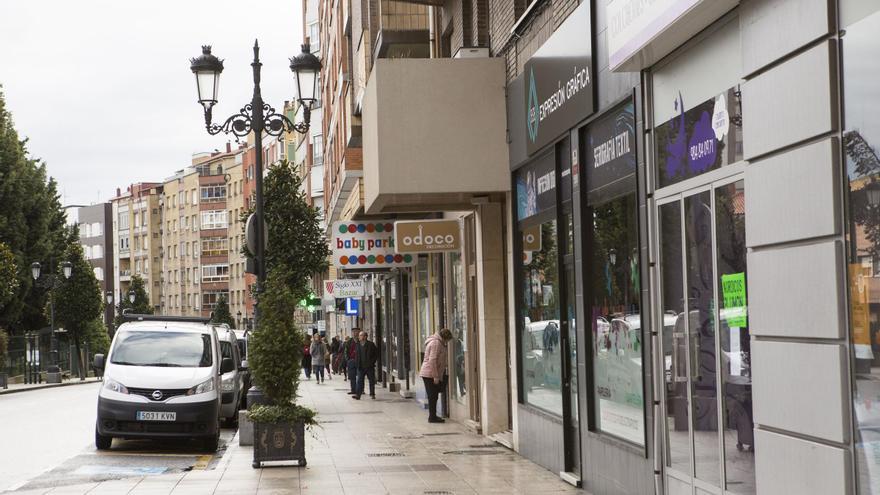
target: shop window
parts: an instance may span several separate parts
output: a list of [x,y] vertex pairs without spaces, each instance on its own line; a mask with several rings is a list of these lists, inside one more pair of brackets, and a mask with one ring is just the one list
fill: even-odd
[[634,105],[629,102],[612,110],[585,128],[583,140],[586,158],[587,205],[583,222],[587,237],[584,256],[587,267],[585,280],[586,300],[591,327],[594,429],[640,445],[645,442],[642,334],[640,295],[641,289],[636,188],[636,163]]
[[853,402],[859,493],[880,493],[880,432],[877,412],[880,408],[880,279],[875,265],[880,257],[880,159],[877,154],[880,143],[880,115],[877,111],[877,103],[880,99],[880,87],[876,84],[880,61],[876,55],[880,49],[880,13],[875,3],[850,0],[841,4],[844,21],[853,20],[851,24],[843,26],[846,35],[842,38],[844,70],[843,75],[845,128],[843,142],[848,180],[847,256],[848,260],[850,325],[854,374]]
[[453,334],[453,341],[450,348],[453,354],[451,375],[453,380],[452,395],[457,401],[463,401],[466,395],[466,355],[468,347],[467,297],[465,279],[465,268],[461,252],[457,251],[449,253],[450,285],[450,322],[449,327]]
[[550,152],[521,169],[516,173],[517,211],[519,233],[522,237],[520,308],[521,325],[519,338],[521,398],[523,402],[560,416],[563,414],[561,352],[559,255],[558,250],[559,235],[556,217],[556,170],[554,153]]

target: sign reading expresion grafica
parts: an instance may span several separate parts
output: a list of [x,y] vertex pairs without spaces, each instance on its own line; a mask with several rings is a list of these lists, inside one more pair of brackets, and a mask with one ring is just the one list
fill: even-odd
[[526,63],[524,68],[525,88],[525,107],[527,152],[531,155],[594,112],[590,2],[583,2]]
[[390,268],[412,266],[417,261],[412,254],[400,254],[395,251],[394,228],[393,221],[378,221],[374,220],[361,222],[353,221],[344,221],[334,222],[332,227],[333,237],[331,245],[334,266],[340,268],[361,269]]

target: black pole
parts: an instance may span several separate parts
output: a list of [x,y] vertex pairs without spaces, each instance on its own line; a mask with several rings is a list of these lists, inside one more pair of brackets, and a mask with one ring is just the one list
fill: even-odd
[[252,103],[252,116],[251,125],[255,138],[255,149],[256,153],[255,170],[256,189],[255,200],[256,204],[255,209],[256,220],[255,231],[257,283],[256,291],[257,301],[254,309],[255,329],[259,326],[259,297],[264,287],[266,278],[265,261],[264,228],[263,167],[262,134],[264,128],[263,101],[261,96],[260,81],[261,63],[259,59],[259,50],[258,41],[255,39],[254,50],[254,60],[251,65],[253,69],[254,89]]

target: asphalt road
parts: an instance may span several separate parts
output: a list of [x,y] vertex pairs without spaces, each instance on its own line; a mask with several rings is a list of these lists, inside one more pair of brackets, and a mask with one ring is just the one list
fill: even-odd
[[0,491],[65,485],[178,472],[191,469],[210,469],[222,454],[226,443],[236,434],[234,429],[224,429],[221,434],[221,447],[215,455],[205,455],[194,442],[183,441],[115,440],[110,451],[97,451],[94,445],[94,430],[98,384],[88,384],[24,392],[0,396]]

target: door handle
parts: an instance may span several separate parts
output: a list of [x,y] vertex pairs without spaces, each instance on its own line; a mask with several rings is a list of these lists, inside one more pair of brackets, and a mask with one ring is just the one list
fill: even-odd
[[[684,332],[672,332],[672,360],[671,367],[672,381],[676,383],[687,382],[686,363],[681,362],[680,352],[681,348],[685,346],[686,337]],[[681,373],[682,370],[685,373]]]

